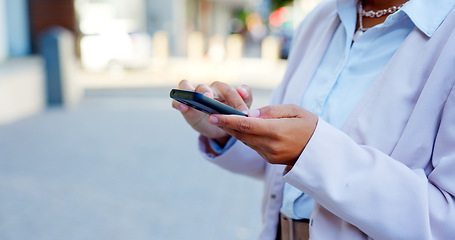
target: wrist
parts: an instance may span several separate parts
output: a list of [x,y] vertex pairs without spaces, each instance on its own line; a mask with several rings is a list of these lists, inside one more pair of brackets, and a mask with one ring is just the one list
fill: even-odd
[[219,138],[213,138],[213,139],[222,149],[225,146],[231,137],[230,135],[226,135],[226,136]]

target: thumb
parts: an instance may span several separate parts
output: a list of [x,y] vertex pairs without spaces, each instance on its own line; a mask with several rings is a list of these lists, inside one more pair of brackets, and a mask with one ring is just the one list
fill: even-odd
[[304,109],[296,105],[290,104],[286,105],[274,105],[268,106],[255,110],[250,111],[249,114],[250,117],[260,118],[267,119],[291,118],[294,118],[299,117]]

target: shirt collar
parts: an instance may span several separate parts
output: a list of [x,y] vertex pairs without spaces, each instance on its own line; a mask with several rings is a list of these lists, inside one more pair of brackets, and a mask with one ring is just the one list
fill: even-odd
[[[403,6],[397,14],[401,11],[405,12],[417,28],[429,37],[431,37],[448,15],[455,6],[455,0],[410,0]],[[351,21],[356,19],[357,4],[358,0],[337,0],[338,13],[342,22]],[[348,29],[347,28],[348,32],[352,29]],[[346,23],[345,26],[349,26]]]
[[453,8],[455,4],[455,0],[410,0],[400,9],[407,14],[416,27],[424,33],[430,38],[446,18]]
[[353,34],[355,30],[355,26],[357,18],[357,0],[337,0],[337,7],[338,15],[342,23],[345,27],[347,33],[351,33]]

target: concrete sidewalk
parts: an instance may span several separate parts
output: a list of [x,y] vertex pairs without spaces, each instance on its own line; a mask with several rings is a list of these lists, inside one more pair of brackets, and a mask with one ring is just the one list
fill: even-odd
[[[37,115],[0,127],[0,239],[11,240],[38,240],[59,239],[72,240],[161,239],[165,240],[180,239],[256,239],[261,226],[260,209],[262,190],[262,182],[227,172],[203,160],[197,150],[196,142],[197,134],[185,124],[179,113],[170,107],[169,87],[122,90],[89,90],[81,103],[72,109],[49,109]],[[270,91],[256,89],[256,108],[265,104]]]

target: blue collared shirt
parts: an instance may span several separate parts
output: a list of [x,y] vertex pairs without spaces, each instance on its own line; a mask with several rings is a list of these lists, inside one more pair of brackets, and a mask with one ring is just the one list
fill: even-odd
[[[429,1],[425,0],[412,0],[404,5],[399,11],[388,16],[384,22],[368,30],[352,44],[357,18],[357,1],[349,0],[338,0],[337,5],[338,13],[341,21],[317,69],[302,98],[301,106],[317,115],[332,125],[340,129],[342,128],[348,117],[367,90],[372,84],[411,31],[416,27],[430,38],[454,6],[454,0]],[[314,203],[313,199],[292,186],[286,183],[284,190],[283,203],[280,211],[287,216],[294,219],[310,218]]]

